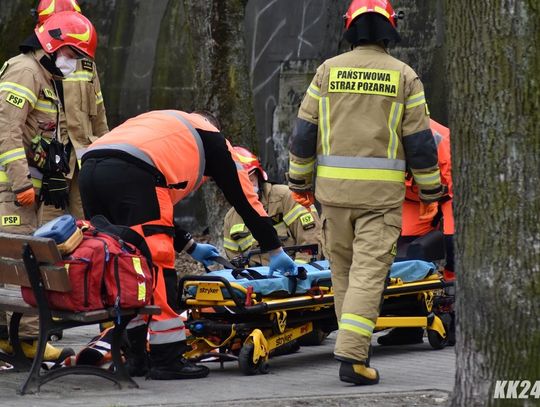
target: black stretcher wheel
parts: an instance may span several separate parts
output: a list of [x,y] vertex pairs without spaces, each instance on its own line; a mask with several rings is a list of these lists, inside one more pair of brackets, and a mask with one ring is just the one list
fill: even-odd
[[253,362],[254,345],[251,343],[249,344],[245,344],[241,349],[238,358],[239,367],[242,373],[246,375],[254,375],[259,372],[263,374],[268,373],[269,369],[268,363],[261,359],[256,363]]

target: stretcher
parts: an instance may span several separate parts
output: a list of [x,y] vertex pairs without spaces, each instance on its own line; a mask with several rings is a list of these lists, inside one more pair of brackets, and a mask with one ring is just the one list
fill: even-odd
[[[184,357],[197,361],[209,358],[220,361],[237,360],[240,370],[247,375],[268,372],[268,358],[293,343],[318,344],[331,332],[338,329],[334,308],[334,294],[332,289],[330,268],[326,260],[314,260],[307,264],[298,263],[299,275],[295,277],[286,277],[279,275],[270,275],[268,267],[230,268],[210,272],[204,275],[187,275],[179,281],[179,302],[180,308],[189,310],[186,325],[190,332],[189,342],[193,348]],[[397,327],[421,327],[427,329],[429,342],[433,348],[440,349],[446,345],[452,320],[448,315],[452,300],[444,291],[451,284],[443,280],[434,263],[423,261],[405,261],[393,264],[388,280],[380,315],[376,323],[376,331]]]

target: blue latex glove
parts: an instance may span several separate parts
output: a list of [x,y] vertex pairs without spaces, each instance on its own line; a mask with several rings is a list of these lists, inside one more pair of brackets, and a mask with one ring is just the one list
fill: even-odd
[[296,276],[298,272],[297,267],[293,260],[280,248],[279,252],[270,255],[269,270],[270,277],[276,271],[285,276]]
[[213,262],[213,258],[220,256],[220,254],[216,247],[210,244],[194,243],[195,247],[190,253],[191,257],[200,262],[206,267],[210,266]]

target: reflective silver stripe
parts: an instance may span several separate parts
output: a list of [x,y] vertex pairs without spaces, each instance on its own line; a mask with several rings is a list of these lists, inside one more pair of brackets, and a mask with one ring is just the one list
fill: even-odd
[[395,102],[392,105],[388,122],[388,125],[390,133],[390,139],[388,147],[388,153],[387,155],[389,159],[396,159],[397,155],[399,140],[397,133],[397,128],[398,124],[402,117],[403,111],[403,104]]
[[433,131],[433,134],[435,141],[437,148],[438,146],[442,141],[443,139],[443,136],[439,133],[437,131]]
[[319,101],[319,122],[321,125],[321,137],[322,151],[324,155],[328,155],[330,152],[330,128],[329,101],[329,97],[322,97]]
[[405,171],[406,167],[406,163],[405,160],[381,158],[375,157],[365,157],[333,156],[318,155],[318,164],[324,166],[340,168],[353,168],[376,169],[385,169]]
[[140,315],[138,315],[132,319],[128,324],[126,328],[127,330],[132,329],[139,326],[146,324],[146,322],[144,318]]
[[3,165],[7,164],[20,159],[26,158],[26,154],[24,150],[24,148],[15,148],[17,149],[10,150],[4,154],[0,154],[0,164]]
[[176,118],[180,121],[189,129],[193,136],[197,144],[199,151],[199,169],[197,183],[196,181],[195,186],[199,185],[203,177],[206,164],[205,163],[205,154],[203,144],[199,134],[187,119],[182,116],[181,114],[176,111],[172,110],[162,110],[160,112]]
[[154,162],[149,155],[144,152],[138,148],[132,145],[128,144],[118,143],[120,144],[111,144],[94,146],[87,149],[87,151],[108,150],[110,149],[123,151],[135,157],[156,168],[157,168]]
[[179,329],[174,331],[168,332],[150,333],[149,337],[149,341],[152,345],[172,343],[178,342],[186,339],[185,330],[183,329]]
[[165,320],[160,321],[152,320],[149,325],[150,330],[155,331],[164,331],[177,328],[183,328],[184,326],[183,322],[180,317],[175,317],[177,318],[173,318]]
[[243,163],[237,162],[235,161],[236,169],[239,171],[243,169],[244,168],[242,164]]

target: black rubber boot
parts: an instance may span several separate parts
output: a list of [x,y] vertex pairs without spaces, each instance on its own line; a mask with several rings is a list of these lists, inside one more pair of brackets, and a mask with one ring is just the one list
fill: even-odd
[[147,324],[126,330],[128,339],[128,347],[126,351],[127,358],[126,365],[128,372],[131,377],[139,377],[146,376],[149,371],[148,355],[146,350],[147,344]]
[[364,363],[360,362],[356,363],[350,363],[342,361],[339,372],[339,376],[341,381],[358,385],[373,385],[379,383],[379,379],[380,379],[378,371],[374,368],[369,367],[369,364]]
[[181,356],[190,349],[184,340],[179,342],[155,345],[150,344],[150,369],[149,378],[156,380],[166,380],[193,379],[206,377],[209,373],[208,367],[194,364]]
[[389,333],[383,336],[377,338],[377,343],[384,346],[402,345],[417,344],[423,343],[423,328],[415,327],[410,328],[396,328],[392,329]]

